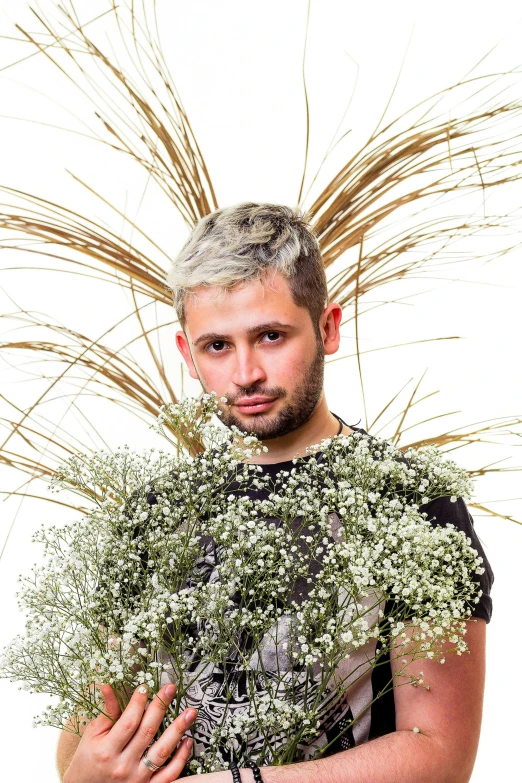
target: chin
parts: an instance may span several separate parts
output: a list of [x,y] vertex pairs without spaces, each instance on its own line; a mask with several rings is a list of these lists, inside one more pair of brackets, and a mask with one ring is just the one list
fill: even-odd
[[243,424],[244,429],[256,435],[260,440],[265,441],[282,437],[293,431],[301,426],[301,422],[289,419],[280,415],[253,414],[249,421]]

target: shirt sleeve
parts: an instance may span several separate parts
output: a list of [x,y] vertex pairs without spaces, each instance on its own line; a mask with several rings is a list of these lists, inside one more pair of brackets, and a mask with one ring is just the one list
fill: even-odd
[[482,565],[484,572],[480,575],[476,574],[474,578],[480,585],[482,592],[479,602],[472,606],[472,616],[483,619],[489,624],[492,614],[491,588],[494,580],[494,575],[490,564],[475,530],[473,519],[462,497],[458,497],[456,502],[451,502],[450,496],[442,496],[420,506],[419,511],[427,513],[429,521],[434,525],[442,525],[451,524],[466,534],[471,540],[471,545],[483,559]]

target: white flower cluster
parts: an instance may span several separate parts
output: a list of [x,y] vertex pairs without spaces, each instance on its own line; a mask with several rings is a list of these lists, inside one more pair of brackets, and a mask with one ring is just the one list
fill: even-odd
[[[480,559],[463,533],[452,526],[432,525],[419,506],[441,496],[470,498],[472,486],[467,473],[432,447],[401,452],[386,441],[356,433],[323,441],[273,481],[250,461],[262,448],[256,438],[208,422],[220,407],[214,394],[161,409],[157,427],[165,434],[179,432],[207,447],[201,453],[153,451],[138,454],[126,448],[70,458],[53,485],[72,487],[93,502],[93,509],[83,519],[61,528],[45,528],[34,538],[45,547],[45,564],[23,579],[19,600],[27,615],[26,636],[16,638],[3,652],[0,674],[21,682],[29,690],[49,693],[55,701],[36,721],[61,728],[74,711],[87,720],[98,714],[100,695],[93,683],[110,682],[124,694],[142,682],[155,691],[167,676],[178,684],[177,698],[162,726],[162,732],[179,711],[217,686],[208,672],[219,671],[222,680],[221,711],[214,726],[194,729],[195,751],[189,772],[224,769],[230,742],[247,749],[249,736],[264,737],[260,756],[271,763],[298,760],[300,742],[317,735],[335,676],[338,692],[354,680],[347,661],[363,648],[368,667],[377,665],[384,655],[441,658],[450,648],[460,653],[466,650],[464,622],[480,595],[477,577],[482,571]],[[237,677],[243,677],[249,703],[238,700]],[[248,487],[264,491],[262,499],[246,494]],[[343,662],[344,680],[337,678]]]
[[279,742],[289,734],[299,733],[301,740],[315,736],[320,723],[313,710],[309,711],[287,699],[281,699],[265,693],[258,696],[254,694],[248,705],[226,716],[212,731],[208,742],[211,752],[206,754],[204,758],[192,764],[191,768],[193,772],[209,772],[227,767],[227,760],[219,748],[232,748],[237,756],[238,749],[245,745],[250,737],[256,738],[260,735],[270,736],[272,742]]

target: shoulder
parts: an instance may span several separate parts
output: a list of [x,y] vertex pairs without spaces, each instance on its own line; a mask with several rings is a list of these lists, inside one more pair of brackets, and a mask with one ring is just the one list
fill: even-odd
[[479,603],[473,609],[473,616],[484,619],[488,624],[491,619],[492,613],[492,600],[490,594],[494,579],[494,574],[481,542],[476,532],[473,519],[463,498],[458,496],[454,502],[450,496],[446,495],[433,499],[419,507],[419,512],[427,512],[427,518],[431,524],[440,526],[449,524],[461,531],[469,538],[471,545],[477,552],[482,559],[483,572],[479,579],[482,592]]
[[427,512],[429,520],[436,524],[452,524],[465,532],[470,532],[474,530],[473,520],[470,514],[466,504],[462,497],[457,497],[456,500],[452,500],[450,495],[443,495],[423,504],[419,508],[419,512]]
[[452,498],[449,494],[431,499],[419,506],[419,512],[427,514],[427,519],[434,525],[440,526],[449,524],[454,526],[463,532],[471,539],[473,544],[477,544],[482,549],[477,535],[475,529],[474,522],[464,499],[460,496]]

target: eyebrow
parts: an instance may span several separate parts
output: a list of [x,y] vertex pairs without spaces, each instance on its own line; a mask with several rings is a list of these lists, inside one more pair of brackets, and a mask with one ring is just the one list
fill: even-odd
[[[250,336],[263,331],[278,331],[282,329],[288,330],[293,328],[291,325],[275,321],[249,327],[245,332]],[[230,340],[230,335],[209,332],[199,336],[193,343],[194,346],[198,345],[203,342],[226,341]]]

